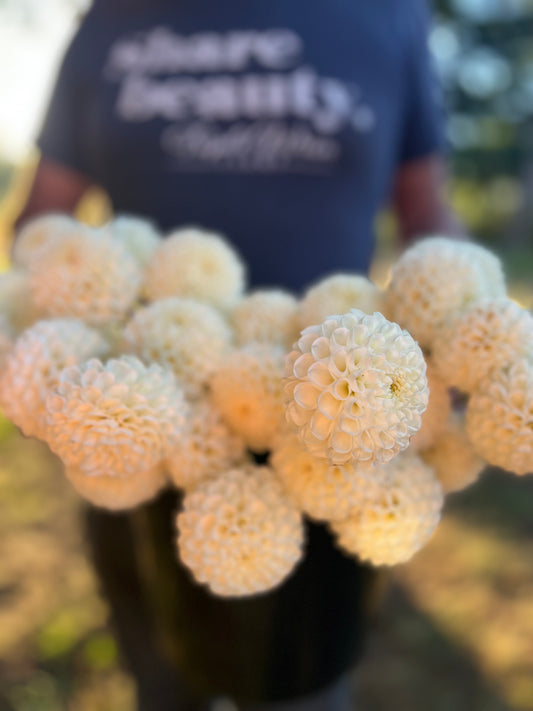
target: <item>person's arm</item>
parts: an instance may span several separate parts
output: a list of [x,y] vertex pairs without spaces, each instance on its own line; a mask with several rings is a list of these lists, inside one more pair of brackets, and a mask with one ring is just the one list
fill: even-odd
[[397,164],[391,188],[391,202],[397,219],[399,240],[404,244],[416,238],[433,233],[464,235],[464,230],[449,204],[446,193],[446,185],[448,174],[446,155],[448,150],[445,135],[445,111],[439,80],[432,62],[427,41],[430,24],[427,0],[407,0],[402,8],[405,26],[404,105],[398,148]]
[[93,184],[91,180],[75,170],[43,156],[38,163],[31,188],[26,203],[23,208],[15,223],[16,231],[27,220],[42,213],[51,212],[72,213],[85,193]]
[[392,201],[398,224],[398,235],[403,244],[420,236],[438,232],[449,235],[464,235],[464,229],[449,205],[445,192],[447,173],[445,159],[437,153],[401,164],[397,172],[394,183]]

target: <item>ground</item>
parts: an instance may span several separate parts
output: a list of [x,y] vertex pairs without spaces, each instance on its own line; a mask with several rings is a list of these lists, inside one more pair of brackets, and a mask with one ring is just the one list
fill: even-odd
[[[365,658],[355,677],[359,711],[388,711],[394,707],[411,711],[533,711],[533,536],[533,477],[520,477],[489,470],[473,488],[448,498],[443,520],[429,544],[409,563],[392,570]],[[65,482],[57,461],[42,444],[24,438],[6,422],[2,422],[0,436],[0,711],[130,711],[134,710],[135,687],[124,668],[107,620],[106,603],[99,597],[79,526],[80,501]]]

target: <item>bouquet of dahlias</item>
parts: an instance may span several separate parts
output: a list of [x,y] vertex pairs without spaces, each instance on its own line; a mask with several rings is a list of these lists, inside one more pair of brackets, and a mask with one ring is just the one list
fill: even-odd
[[[533,471],[533,316],[507,298],[501,265],[493,254],[472,243],[431,236],[407,250],[393,267],[388,287],[383,292],[362,275],[328,275],[299,298],[279,289],[246,292],[245,264],[221,236],[191,228],[176,230],[164,239],[148,221],[123,215],[100,229],[88,228],[65,216],[50,215],[33,220],[19,234],[13,252],[14,267],[0,278],[0,406],[25,435],[40,438],[61,458],[68,481],[93,505],[119,511],[142,505],[170,485],[183,491],[183,505],[176,515],[176,553],[198,581],[219,596],[240,597],[271,590],[288,577],[304,553],[304,515],[329,526],[342,550],[376,566],[403,563],[427,542],[439,520],[444,494],[474,483],[487,462],[520,474]],[[467,405],[459,413],[451,404],[451,388],[465,393]]]

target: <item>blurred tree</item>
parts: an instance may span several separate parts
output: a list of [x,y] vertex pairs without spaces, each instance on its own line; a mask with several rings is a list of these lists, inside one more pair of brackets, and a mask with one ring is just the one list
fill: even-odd
[[533,0],[434,0],[435,25],[429,42],[443,83],[449,113],[448,136],[452,152],[453,172],[456,178],[452,187],[452,200],[470,229],[481,238],[498,243],[505,239],[508,246],[523,247],[530,243],[533,230],[533,208],[526,196],[533,194],[533,42]]

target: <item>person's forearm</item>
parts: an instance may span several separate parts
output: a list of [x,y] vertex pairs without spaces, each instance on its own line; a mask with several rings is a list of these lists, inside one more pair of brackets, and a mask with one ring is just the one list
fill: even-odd
[[465,235],[464,227],[447,202],[445,186],[447,174],[445,163],[440,156],[429,156],[429,157],[408,163],[400,168],[395,181],[393,199],[398,225],[398,235],[401,241],[406,243],[424,235],[435,233],[461,236]]
[[398,236],[402,243],[407,243],[425,235],[437,233],[450,236],[465,237],[465,230],[463,225],[450,207],[445,205],[437,206],[430,210],[414,211],[401,221],[398,221],[399,227],[398,232]]
[[42,156],[37,166],[28,198],[22,210],[16,220],[14,226],[16,232],[25,221],[33,217],[46,212],[72,213],[85,193],[91,186],[92,182],[82,174]]

